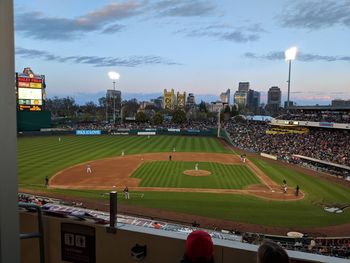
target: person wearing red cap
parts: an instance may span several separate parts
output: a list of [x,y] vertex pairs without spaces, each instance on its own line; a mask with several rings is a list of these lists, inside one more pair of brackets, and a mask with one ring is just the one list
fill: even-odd
[[211,237],[207,232],[200,230],[196,230],[189,234],[186,241],[186,249],[185,254],[181,262],[182,263],[214,263],[213,252],[213,242]]

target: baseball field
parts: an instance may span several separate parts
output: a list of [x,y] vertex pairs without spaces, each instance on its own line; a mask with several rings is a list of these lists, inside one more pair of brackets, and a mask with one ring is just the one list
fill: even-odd
[[[150,137],[144,136],[64,136],[59,140],[58,136],[18,138],[18,160],[20,189],[67,196],[97,200],[102,200],[106,198],[103,194],[113,189],[121,190],[128,185],[132,199],[126,200],[119,198],[120,204],[137,209],[143,208],[215,219],[225,222],[231,221],[246,224],[304,230],[321,229],[349,229],[340,233],[349,235],[350,223],[350,208],[339,214],[324,212],[324,206],[347,207],[350,203],[350,193],[348,187],[279,163],[249,155],[246,162],[242,162],[237,154],[217,138],[199,137],[159,136]],[[284,194],[280,186],[283,180],[287,181],[288,189]],[[45,176],[50,177],[49,188],[45,186]],[[294,192],[296,185],[300,186],[300,192],[297,197]],[[91,167],[92,173],[87,173],[87,166]]]

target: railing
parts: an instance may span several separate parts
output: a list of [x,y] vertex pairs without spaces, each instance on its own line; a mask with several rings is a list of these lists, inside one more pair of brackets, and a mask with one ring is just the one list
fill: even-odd
[[30,211],[34,210],[36,211],[38,215],[37,219],[38,227],[38,232],[26,233],[21,233],[20,235],[20,239],[26,239],[39,238],[40,259],[40,263],[45,263],[45,258],[44,239],[44,232],[43,227],[42,212],[41,207],[37,205],[28,203],[19,203],[19,208],[24,208]]

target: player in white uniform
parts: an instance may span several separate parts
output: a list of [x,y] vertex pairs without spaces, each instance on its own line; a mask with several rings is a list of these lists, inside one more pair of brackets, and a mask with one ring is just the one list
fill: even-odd
[[87,165],[86,169],[86,173],[92,173],[92,170],[90,165]]

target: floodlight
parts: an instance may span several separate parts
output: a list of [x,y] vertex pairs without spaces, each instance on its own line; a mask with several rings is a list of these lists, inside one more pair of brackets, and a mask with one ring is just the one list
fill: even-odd
[[120,74],[114,71],[110,71],[108,74],[109,78],[113,80],[118,80],[120,78]]
[[285,60],[290,61],[290,60],[294,60],[296,57],[297,51],[297,47],[292,47],[288,49],[285,52]]

